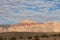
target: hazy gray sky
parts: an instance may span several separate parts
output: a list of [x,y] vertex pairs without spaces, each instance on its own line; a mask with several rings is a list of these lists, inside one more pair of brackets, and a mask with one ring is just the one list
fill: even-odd
[[20,20],[33,20],[39,22],[43,22],[52,21],[56,21],[54,20],[59,21],[60,21],[60,0],[0,0],[0,24],[12,24],[19,23]]

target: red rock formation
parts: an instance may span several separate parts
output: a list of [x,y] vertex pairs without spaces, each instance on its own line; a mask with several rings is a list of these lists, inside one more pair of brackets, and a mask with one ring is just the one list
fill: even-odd
[[51,22],[39,23],[33,21],[28,20],[22,21],[20,21],[22,22],[17,24],[11,25],[11,26],[7,28],[7,31],[5,27],[4,29],[0,27],[0,32],[60,32],[60,22]]
[[20,32],[18,31],[23,32],[53,32],[52,28],[54,27],[50,27],[51,24],[46,23],[48,24],[43,23],[39,23],[28,20],[24,20],[26,21],[22,21],[20,24],[12,25],[9,29],[9,31],[15,31]]

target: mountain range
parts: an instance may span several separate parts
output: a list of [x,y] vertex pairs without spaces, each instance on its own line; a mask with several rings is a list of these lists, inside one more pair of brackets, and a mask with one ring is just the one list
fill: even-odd
[[10,24],[5,25],[1,24],[0,27],[0,32],[60,32],[60,22],[55,21],[53,22],[47,22],[41,23],[35,22],[31,20],[25,20],[21,21],[21,23],[15,24],[8,25]]

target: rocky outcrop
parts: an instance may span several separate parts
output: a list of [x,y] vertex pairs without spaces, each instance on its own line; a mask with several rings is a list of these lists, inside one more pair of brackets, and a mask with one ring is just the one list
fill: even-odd
[[[16,32],[60,32],[59,30],[60,30],[60,27],[59,26],[60,26],[60,23],[59,22],[46,22],[46,23],[37,23],[37,22],[34,22],[29,20],[29,21],[23,21],[23,23],[17,24],[16,25],[13,25],[11,27],[9,27],[9,31],[16,31]],[[58,29],[59,28],[59,29]]]
[[33,21],[27,20],[23,21],[25,20],[21,21],[21,23],[10,25],[10,27],[7,27],[3,28],[5,27],[0,27],[0,32],[60,32],[60,22],[51,22],[39,23]]

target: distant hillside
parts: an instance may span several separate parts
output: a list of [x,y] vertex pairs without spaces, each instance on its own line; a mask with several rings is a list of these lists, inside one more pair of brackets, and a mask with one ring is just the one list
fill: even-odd
[[21,23],[10,25],[0,25],[0,32],[60,32],[60,23],[58,22],[51,22],[39,23],[29,20],[25,20],[21,21]]

